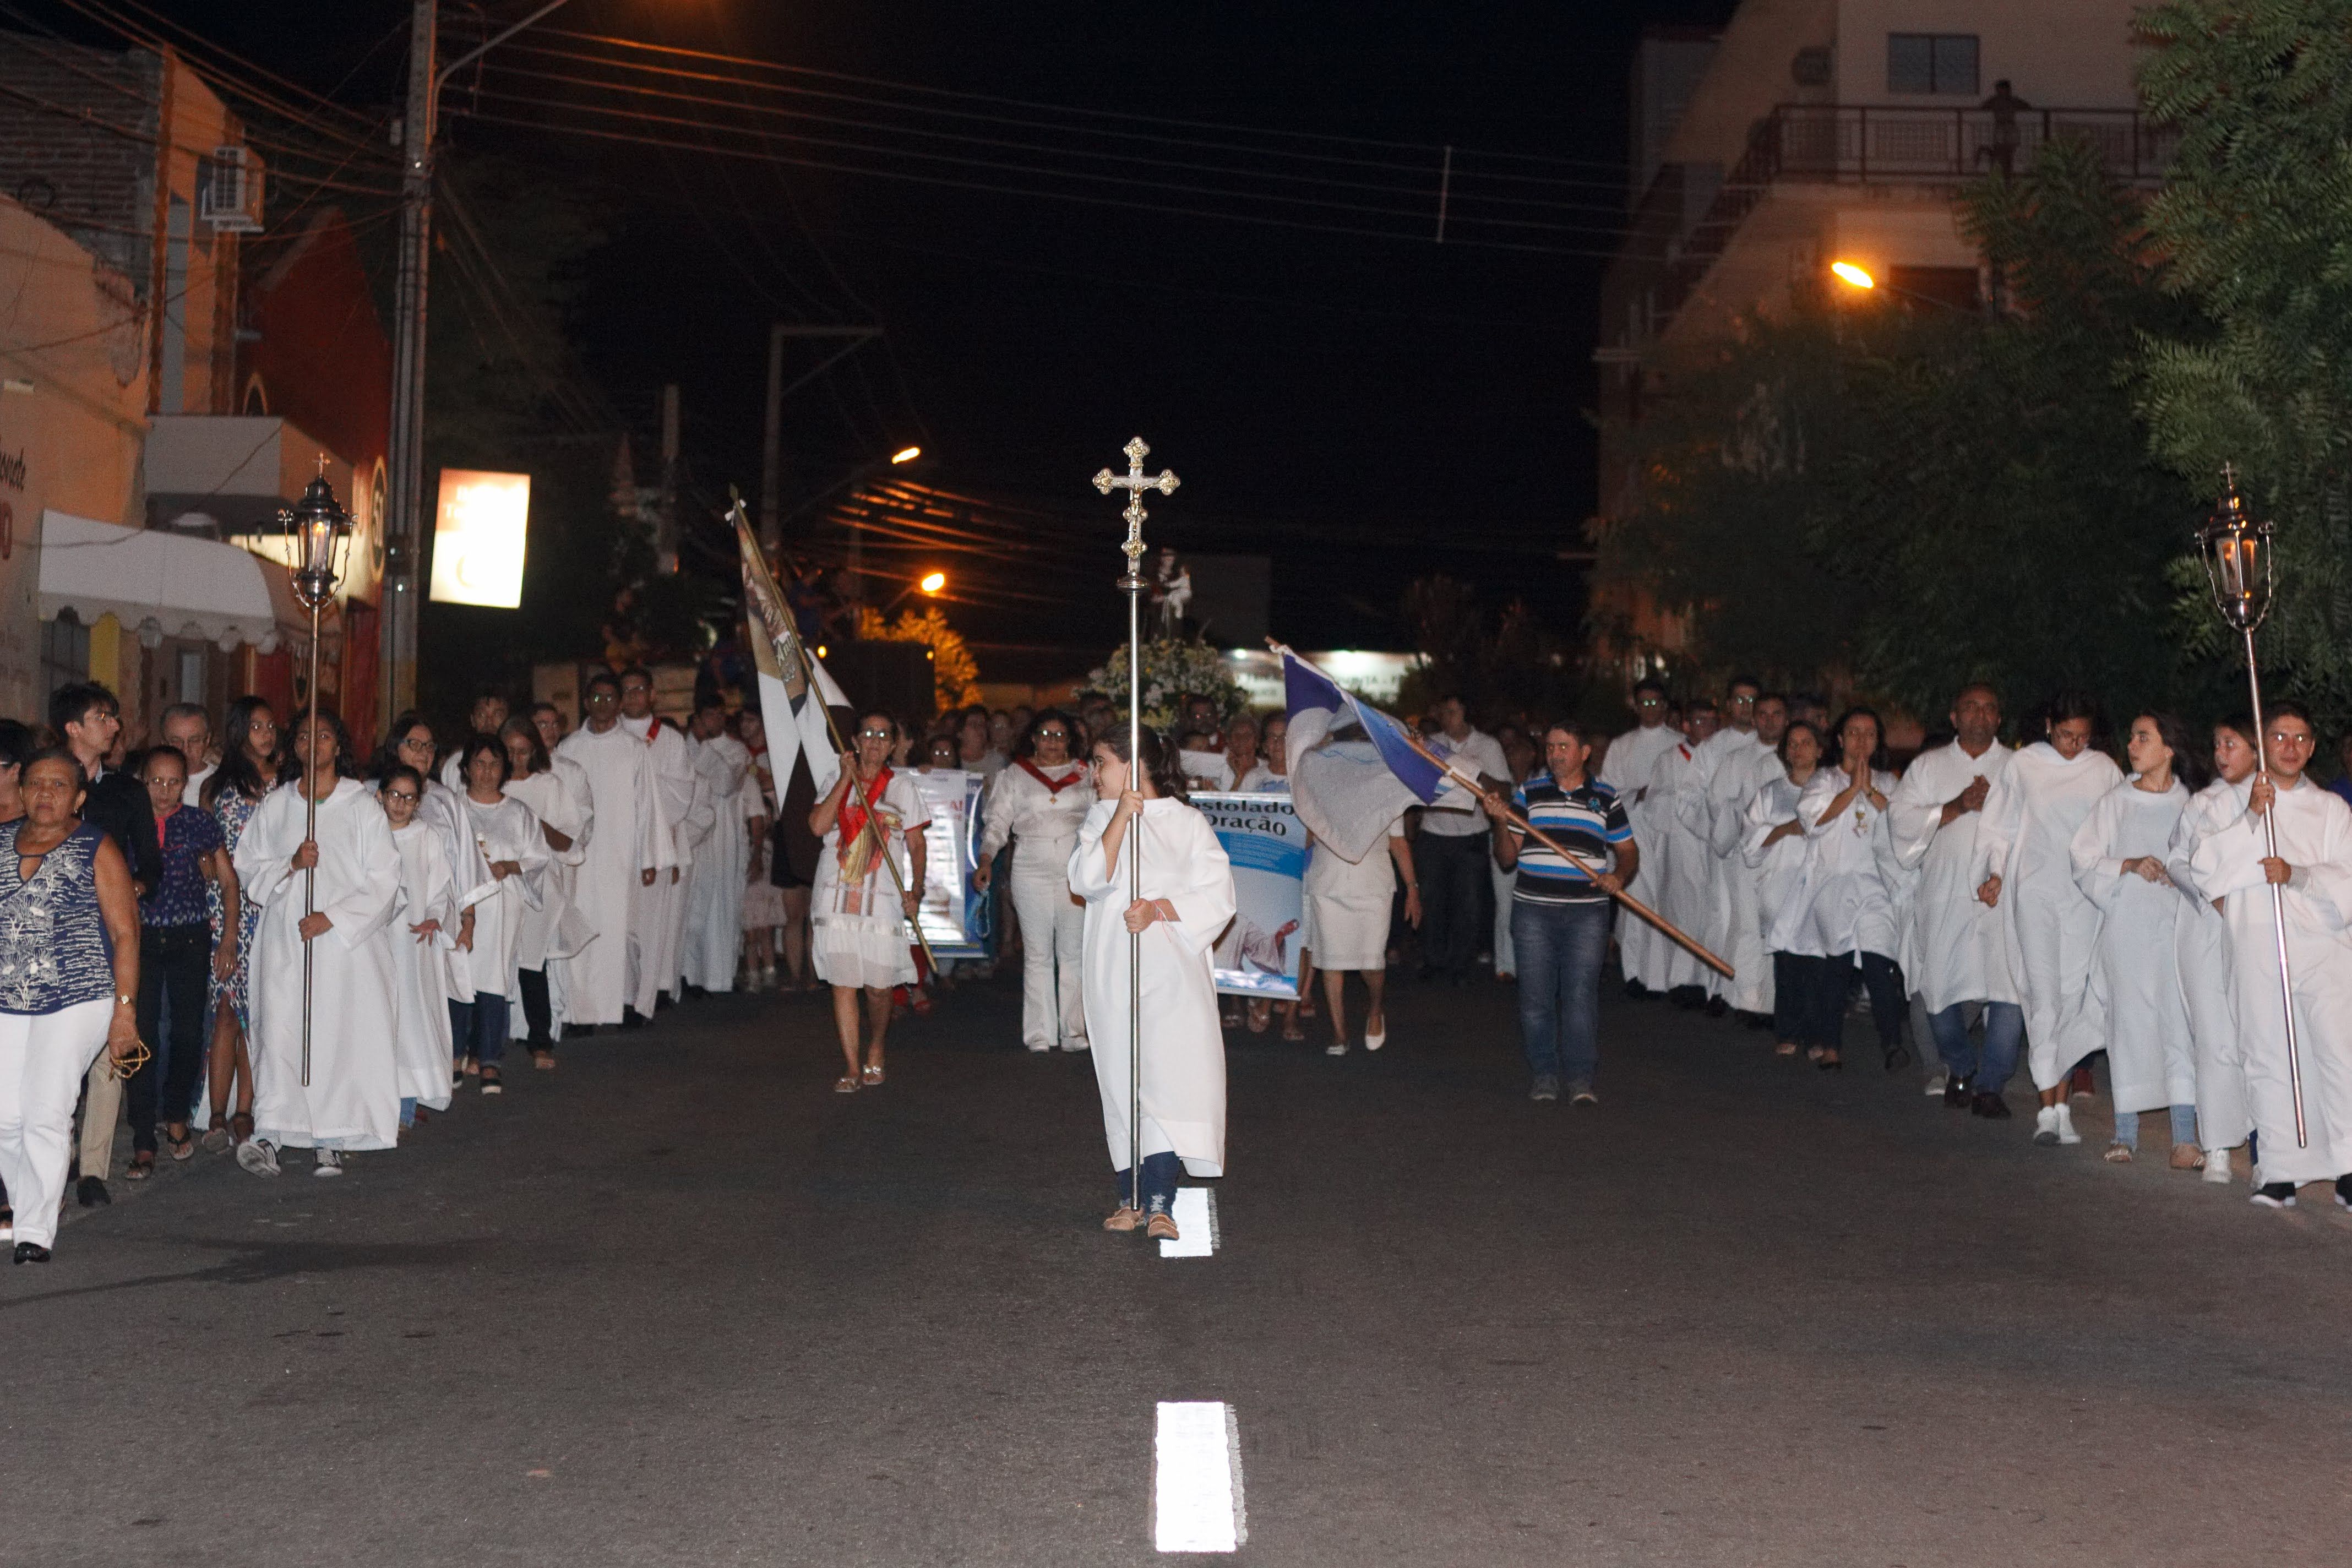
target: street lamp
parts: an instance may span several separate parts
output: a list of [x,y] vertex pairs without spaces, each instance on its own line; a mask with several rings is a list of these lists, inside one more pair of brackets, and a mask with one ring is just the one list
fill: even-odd
[[949,580],[945,572],[934,570],[912,581],[881,608],[879,614],[886,616],[910,594],[919,590],[926,595],[935,597],[944,590]]
[[1861,265],[1842,260],[1832,263],[1830,270],[1840,279],[1859,289],[1869,290],[1876,288],[1876,281],[1872,273]]
[[1859,292],[1873,292],[1881,289],[1909,300],[1931,306],[1958,315],[1968,316],[1974,313],[1947,300],[1878,279],[1868,268],[1858,262],[1840,259],[1830,263],[1828,269],[1835,279]]
[[888,460],[892,466],[902,466],[916,460],[922,456],[922,447],[919,445],[909,445],[893,453]]
[[[320,616],[341,575],[352,522],[322,473],[312,480],[299,501],[278,513],[278,531],[286,537],[292,590],[310,615],[307,695],[315,750],[320,701]],[[301,1083],[310,1087],[313,982],[312,943],[304,942]],[[314,839],[316,816],[315,769],[307,770],[301,784],[306,814],[305,843]],[[315,912],[315,867],[304,869],[305,915]]]

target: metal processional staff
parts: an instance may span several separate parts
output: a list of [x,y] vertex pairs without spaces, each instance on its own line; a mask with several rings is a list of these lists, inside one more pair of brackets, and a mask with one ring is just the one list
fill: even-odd
[[[1147,515],[1140,498],[1146,490],[1171,494],[1180,482],[1171,470],[1147,477],[1141,465],[1150,449],[1139,435],[1124,447],[1129,470],[1122,477],[1107,467],[1093,478],[1095,488],[1107,497],[1115,488],[1129,492],[1123,515],[1129,532],[1120,548],[1127,560],[1127,572],[1115,584],[1129,596],[1129,788],[1139,788],[1135,774],[1141,766],[1141,598],[1147,584],[1139,564],[1146,549],[1140,530]],[[1130,1119],[1130,1206],[1140,1213],[1140,1005],[1141,933],[1129,931],[1130,987],[1129,1098]],[[1127,833],[1126,851],[1129,865],[1130,905],[1141,900],[1140,864],[1143,821],[1139,812]]]
[[[2205,526],[2195,535],[2213,602],[2224,620],[2242,637],[2255,735],[2252,739],[2259,778],[2269,781],[2263,732],[2267,731],[2255,656],[2255,635],[2271,605],[2274,574],[2272,524],[2252,519],[2238,490],[2233,465],[2223,466],[2224,492]],[[2270,886],[2284,1018],[2285,1039],[2298,1148],[2308,1144],[2282,888],[2273,882]],[[2277,858],[2276,795],[2273,792],[2272,807],[2262,814],[2267,858]]]
[[[308,487],[294,507],[279,511],[278,522],[289,543],[289,566],[293,593],[310,614],[306,698],[311,717],[311,746],[315,753],[320,710],[319,675],[321,616],[341,575],[343,552],[352,529],[352,519],[337,500],[322,469]],[[300,1079],[305,1089],[311,1083],[313,946],[307,939],[303,945],[303,991]],[[304,842],[315,840],[316,809],[316,766],[306,765],[301,784],[306,814]],[[315,912],[315,867],[303,870],[305,916]]]

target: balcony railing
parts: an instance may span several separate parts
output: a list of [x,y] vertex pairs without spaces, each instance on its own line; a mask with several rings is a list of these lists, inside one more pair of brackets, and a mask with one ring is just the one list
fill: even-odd
[[1767,178],[1839,181],[1965,180],[2003,165],[2022,169],[2042,143],[2063,136],[2085,139],[2098,149],[2110,173],[2120,181],[2150,181],[2160,178],[2178,143],[2179,132],[2128,110],[2026,109],[2005,112],[1979,108],[1954,108],[1780,105],[1758,128],[1763,149],[1751,140],[1750,156],[1762,150],[1773,171]]
[[1751,212],[1775,183],[1952,183],[1972,179],[1998,166],[2021,170],[2042,142],[2059,137],[2084,137],[2096,146],[2114,178],[2132,183],[2159,180],[2178,146],[2179,132],[2125,110],[2030,109],[2001,114],[1990,110],[1782,104],[1754,124],[1742,159],[1728,172],[1704,216],[1668,250],[1654,298],[1654,316],[1660,326],[1676,313]]

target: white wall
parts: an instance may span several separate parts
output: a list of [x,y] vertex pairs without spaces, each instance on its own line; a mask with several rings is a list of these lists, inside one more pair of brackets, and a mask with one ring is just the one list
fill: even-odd
[[[1995,80],[2008,78],[2014,92],[2037,107],[2131,109],[2136,106],[2130,76],[2140,52],[2130,25],[2143,0],[1840,0],[1836,24],[1838,101],[1844,104],[1939,106],[1972,105],[1992,92]],[[1974,98],[1889,93],[1886,89],[1887,34],[1896,33],[1976,34],[1979,39],[1979,90]]]

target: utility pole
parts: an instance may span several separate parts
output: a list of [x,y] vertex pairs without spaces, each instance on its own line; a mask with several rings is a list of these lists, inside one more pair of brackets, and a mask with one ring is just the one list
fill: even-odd
[[383,722],[415,705],[423,505],[423,435],[425,330],[431,223],[432,138],[435,104],[437,0],[413,0],[408,93],[402,125],[402,220],[395,280],[394,364],[387,474],[387,516],[377,521],[384,542],[383,576],[379,592]]
[[760,502],[759,539],[762,551],[773,560],[782,551],[780,517],[782,469],[781,436],[783,357],[788,332],[784,323],[772,323],[769,348],[762,454],[762,483]]
[[661,484],[656,541],[657,574],[674,574],[678,567],[677,477],[679,456],[679,385],[668,383],[662,387],[661,414]]

